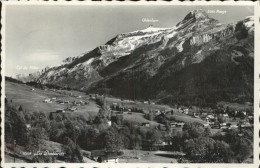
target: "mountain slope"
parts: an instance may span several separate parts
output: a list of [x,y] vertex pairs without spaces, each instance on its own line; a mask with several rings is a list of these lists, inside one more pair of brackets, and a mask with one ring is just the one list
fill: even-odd
[[158,28],[150,27],[146,29],[127,33],[120,34],[103,45],[98,47],[82,56],[72,59],[60,66],[51,68],[42,74],[37,80],[43,83],[47,83],[79,89],[89,92],[96,92],[134,99],[154,99],[169,103],[199,103],[204,104],[213,103],[220,100],[235,101],[252,101],[253,93],[253,76],[254,28],[252,17],[248,17],[240,22],[233,24],[222,24],[213,18],[209,18],[205,11],[201,10],[194,10],[185,16],[183,20],[174,27],[170,28]]

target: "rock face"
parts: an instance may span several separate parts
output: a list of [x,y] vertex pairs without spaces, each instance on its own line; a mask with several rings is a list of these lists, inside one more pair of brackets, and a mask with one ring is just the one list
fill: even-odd
[[[51,68],[42,74],[37,80],[43,83],[49,83],[61,86],[69,85],[72,88],[84,90],[88,92],[96,92],[134,99],[154,99],[166,102],[171,102],[175,103],[188,97],[188,99],[206,101],[217,101],[221,99],[226,99],[232,101],[251,100],[253,93],[252,89],[253,85],[253,60],[254,28],[252,16],[242,20],[249,34],[241,39],[236,39],[236,34],[240,33],[236,28],[237,24],[221,24],[216,20],[209,17],[205,11],[201,10],[194,10],[186,15],[183,20],[174,27],[168,28],[156,28],[151,26],[146,29],[127,33],[120,34],[103,45],[99,46],[93,50],[78,57],[66,59],[61,66]],[[225,96],[221,88],[231,92]],[[234,53],[242,53],[238,56],[234,56]],[[208,91],[210,95],[204,92]],[[239,88],[243,85],[243,89]]]

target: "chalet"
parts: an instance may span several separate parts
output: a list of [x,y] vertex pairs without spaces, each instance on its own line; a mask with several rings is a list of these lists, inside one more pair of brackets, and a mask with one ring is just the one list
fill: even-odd
[[66,110],[59,109],[55,111],[57,112],[55,113],[64,113],[65,111]]
[[189,114],[189,109],[188,108],[184,108],[183,111],[184,114]]
[[155,115],[160,115],[161,113],[161,111],[159,110],[155,110]]
[[161,140],[154,145],[154,146],[161,147],[165,147],[163,146],[169,145],[169,143],[165,141],[161,141]]
[[224,130],[228,129],[229,128],[226,123],[222,123],[221,125],[220,123],[220,128]]
[[241,126],[242,128],[246,128],[251,127],[251,124],[248,122],[244,122]]
[[46,103],[50,103],[51,101],[51,99],[45,99],[44,102]]
[[178,123],[175,125],[178,127],[182,127],[186,124],[182,122]]
[[228,128],[233,129],[237,129],[239,127],[236,125],[232,125]]
[[101,163],[118,163],[119,162],[119,158],[116,156],[112,157],[114,156],[108,157],[110,156],[102,156],[98,157],[97,161]]
[[78,109],[74,107],[73,107],[72,106],[71,111],[74,111]]
[[150,123],[148,122],[144,123],[142,123],[141,126],[149,127],[150,125]]
[[31,124],[26,124],[26,128],[29,129],[31,128]]
[[210,114],[206,116],[210,119],[214,119],[216,118],[212,115]]
[[206,117],[207,117],[208,114],[206,112],[202,112],[201,115],[201,116]]
[[228,118],[229,118],[228,114],[223,114],[223,116],[222,114],[223,118],[227,119]]
[[199,118],[199,114],[194,112],[193,115],[195,118]]
[[206,128],[210,126],[208,123],[207,124],[203,124],[203,128],[204,127]]
[[170,123],[171,128],[172,128],[177,126],[177,122],[174,122]]
[[100,163],[118,163],[119,161],[118,152],[109,152],[102,150],[95,150],[91,152],[91,156],[92,160],[96,161]]

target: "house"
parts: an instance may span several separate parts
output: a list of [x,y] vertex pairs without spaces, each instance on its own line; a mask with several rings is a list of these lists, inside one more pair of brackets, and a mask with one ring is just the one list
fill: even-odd
[[57,112],[55,113],[64,113],[65,111],[66,110],[59,109],[55,111]]
[[210,119],[214,119],[216,118],[212,115],[210,114],[206,116]]
[[189,109],[188,108],[184,108],[183,111],[184,114],[189,114]]
[[51,99],[45,99],[44,102],[46,103],[50,103],[51,101]]
[[178,127],[182,127],[186,124],[182,122],[178,123],[175,125]]
[[161,113],[161,111],[159,110],[155,110],[155,115],[160,115]]
[[220,124],[221,129],[223,129],[224,130],[229,128],[227,124],[225,123],[221,123],[223,124]]
[[226,119],[230,118],[229,117],[228,114],[223,114],[223,118]]
[[95,150],[91,152],[91,156],[92,160],[94,160],[100,163],[118,163],[119,161],[118,152],[110,152],[102,150]]
[[54,97],[50,99],[55,100],[58,98]]
[[142,103],[147,104],[148,104],[148,101],[145,101]]
[[73,107],[72,106],[71,111],[74,111],[78,109],[74,107]]
[[251,127],[251,124],[248,122],[244,122],[241,126],[242,128]]
[[194,112],[193,115],[195,118],[199,118],[199,114]]
[[31,128],[31,124],[26,124],[26,128],[29,129]]
[[119,162],[119,158],[117,157],[111,157],[105,156],[102,156],[98,157],[97,161],[101,163],[118,163]]
[[177,126],[177,122],[174,122],[170,123],[171,128],[172,128]]
[[236,125],[232,125],[228,128],[233,129],[237,129],[239,127]]
[[142,123],[141,126],[149,127],[150,125],[150,123],[148,122],[146,123]]
[[203,124],[203,128],[204,127],[206,128],[210,126],[208,122],[207,124]]
[[111,121],[108,121],[107,123],[110,127],[112,125]]

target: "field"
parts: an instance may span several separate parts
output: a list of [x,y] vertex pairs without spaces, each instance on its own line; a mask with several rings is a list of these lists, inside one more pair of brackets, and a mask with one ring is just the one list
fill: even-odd
[[[54,112],[59,109],[63,109],[67,108],[68,105],[64,104],[60,104],[55,102],[51,103],[45,103],[44,101],[45,99],[54,98],[61,99],[65,101],[78,101],[87,100],[85,95],[82,93],[74,91],[71,91],[72,95],[77,95],[77,96],[81,95],[83,97],[79,98],[75,97],[68,94],[63,94],[63,93],[59,91],[47,90],[43,90],[35,88],[33,88],[34,90],[31,90],[32,88],[24,84],[19,84],[6,81],[5,93],[8,100],[12,100],[14,104],[21,105],[24,110],[30,112],[42,112],[47,113]],[[76,106],[77,110],[76,112],[69,112],[71,113],[75,113],[75,115],[96,115],[99,109],[96,104],[92,101],[88,101],[89,103],[90,104],[80,106]]]
[[[88,118],[89,115],[94,116],[96,115],[100,108],[94,101],[89,99],[89,96],[83,93],[84,92],[61,90],[50,90],[52,89],[43,90],[31,87],[24,84],[19,84],[7,81],[6,82],[5,92],[8,100],[12,100],[17,106],[21,105],[24,110],[30,112],[43,112],[47,114],[54,112],[59,109],[64,109],[69,106],[65,104],[60,104],[56,102],[50,103],[45,103],[44,101],[45,99],[54,98],[72,102],[73,101],[86,101],[89,103],[86,105],[76,106],[77,110],[74,112],[66,112],[74,115],[78,115],[83,117]],[[163,111],[163,110],[167,111],[174,110],[174,117],[176,121],[183,122],[197,122],[204,123],[204,121],[181,113],[176,109],[174,109],[166,105],[148,104],[138,101],[122,100],[118,98],[106,97],[107,104],[120,103],[121,105],[129,107],[129,108],[134,107],[141,109],[146,113],[150,110],[159,110]],[[159,124],[153,121],[150,121],[144,118],[144,114],[132,112],[132,114],[124,114],[124,120],[132,122],[135,124],[140,124],[144,122],[148,122],[152,125],[156,126]]]
[[119,163],[157,163],[177,163],[177,158],[176,154],[178,154],[178,152],[157,151],[152,151],[134,150],[123,150],[124,154],[124,156],[119,158]]

